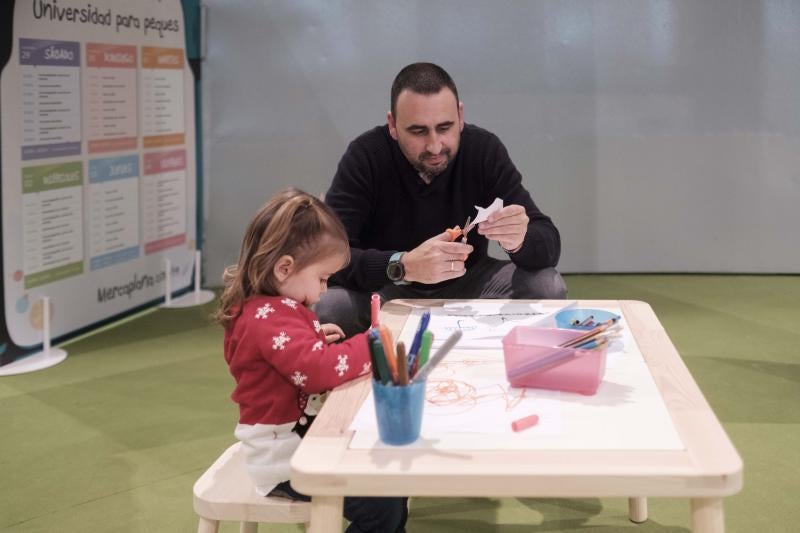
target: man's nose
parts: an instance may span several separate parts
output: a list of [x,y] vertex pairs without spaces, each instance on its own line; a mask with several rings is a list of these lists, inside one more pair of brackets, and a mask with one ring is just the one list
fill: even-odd
[[426,151],[430,153],[435,156],[439,154],[443,146],[440,137],[436,133],[430,134],[430,136],[426,145]]

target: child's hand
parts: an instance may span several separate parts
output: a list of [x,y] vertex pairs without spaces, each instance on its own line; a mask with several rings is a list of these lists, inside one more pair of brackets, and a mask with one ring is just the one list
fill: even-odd
[[344,339],[345,336],[343,331],[338,325],[331,323],[321,324],[321,328],[326,338],[326,342],[329,343]]

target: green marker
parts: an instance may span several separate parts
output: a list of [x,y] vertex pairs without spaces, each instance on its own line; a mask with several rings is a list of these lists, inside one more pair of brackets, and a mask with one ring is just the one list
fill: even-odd
[[374,357],[373,365],[374,363],[378,370],[380,377],[380,382],[385,385],[391,381],[391,375],[386,358],[382,343],[381,343],[380,339],[372,339],[372,353]]
[[430,330],[426,330],[422,336],[421,344],[418,357],[415,363],[415,374],[417,369],[423,366],[427,363],[429,356],[433,340],[433,334]]

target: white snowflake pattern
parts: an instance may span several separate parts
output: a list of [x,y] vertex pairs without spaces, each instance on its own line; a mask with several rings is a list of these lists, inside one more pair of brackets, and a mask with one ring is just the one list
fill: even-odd
[[293,309],[297,309],[297,303],[298,302],[293,299],[289,298],[285,298],[281,300],[281,303]]
[[364,375],[370,373],[371,371],[371,363],[367,362],[365,362],[362,367],[362,370],[360,375]]
[[274,312],[275,310],[269,303],[265,303],[262,307],[258,308],[255,317],[257,319],[266,319],[268,316],[268,314]]
[[294,384],[299,387],[304,387],[307,380],[308,376],[298,371],[295,371],[291,378]]
[[335,368],[339,377],[343,376],[349,369],[349,365],[347,363],[348,355],[344,354],[340,354],[336,357],[338,357],[338,363]]
[[289,342],[292,339],[283,331],[281,331],[278,337],[273,337],[273,344],[272,348],[275,349],[282,350],[285,348],[285,344]]
[[314,325],[315,332],[319,333],[321,329],[321,325],[319,321],[318,320],[314,320],[313,323],[313,327]]
[[313,344],[312,351],[318,351],[323,349],[323,346],[324,344],[322,340],[318,340],[314,345]]

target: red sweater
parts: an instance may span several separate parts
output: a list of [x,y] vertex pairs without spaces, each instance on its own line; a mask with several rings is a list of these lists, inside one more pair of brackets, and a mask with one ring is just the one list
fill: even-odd
[[232,398],[240,407],[240,424],[282,424],[299,421],[309,394],[321,393],[369,372],[371,367],[366,334],[360,333],[341,343],[327,344],[317,316],[305,306],[290,298],[258,296],[251,298],[244,303],[242,314],[226,329],[224,339],[224,356],[237,383]]

